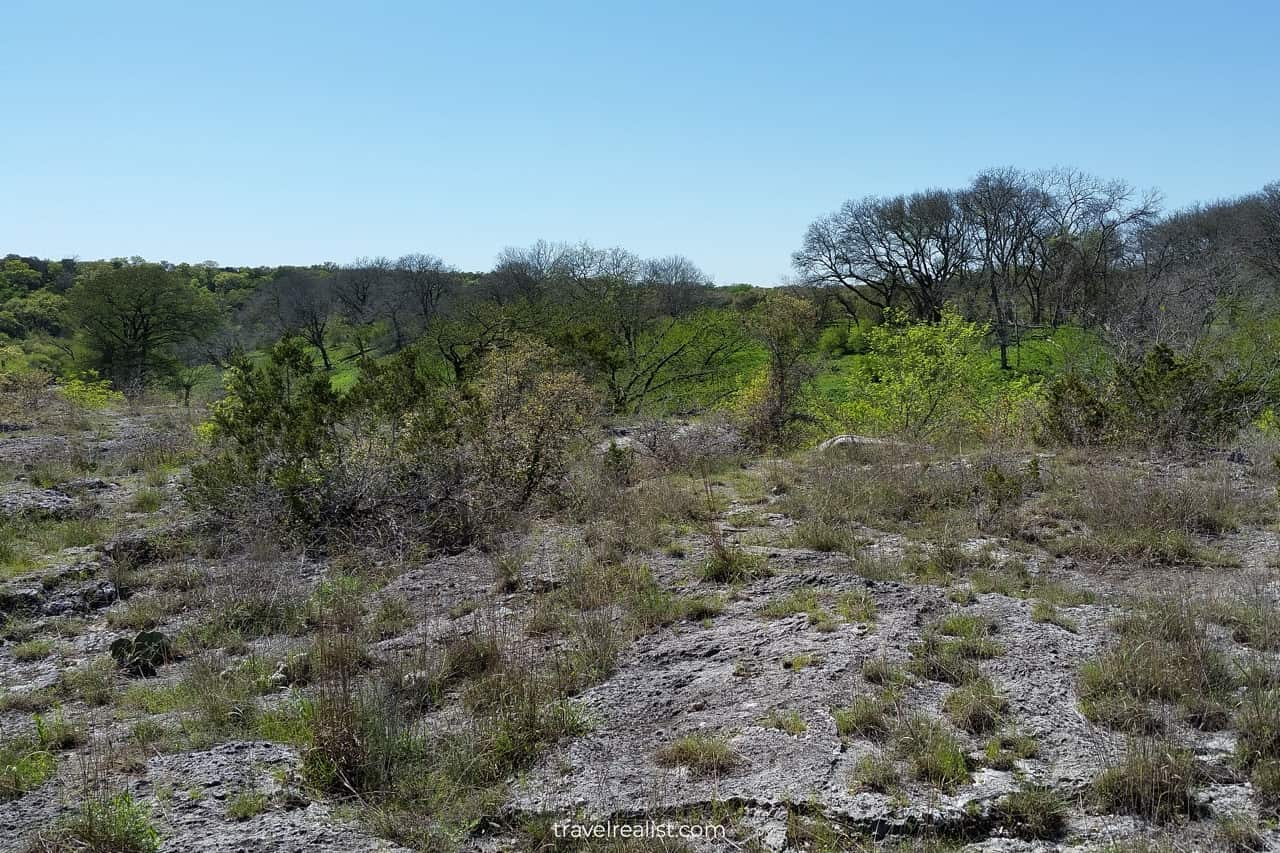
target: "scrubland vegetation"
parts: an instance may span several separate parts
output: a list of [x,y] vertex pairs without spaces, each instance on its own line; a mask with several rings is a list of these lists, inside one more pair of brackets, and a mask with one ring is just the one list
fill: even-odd
[[1275,573],[1280,567],[1280,193],[1274,184],[1252,196],[1166,214],[1122,184],[1073,173],[990,171],[964,189],[853,201],[811,226],[794,258],[800,282],[788,287],[713,286],[689,260],[549,243],[504,252],[491,272],[463,273],[428,255],[276,269],[7,257],[0,275],[0,503],[0,797],[19,850],[173,850],[201,826],[267,849],[309,825],[322,849],[630,849],[556,838],[548,821],[658,818],[724,826],[736,849],[1042,849],[1263,849],[1280,841],[1280,624]]

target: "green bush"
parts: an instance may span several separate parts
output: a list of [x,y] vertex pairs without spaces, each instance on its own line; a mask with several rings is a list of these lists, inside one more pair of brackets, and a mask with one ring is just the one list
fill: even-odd
[[372,536],[391,528],[442,545],[466,544],[485,526],[523,508],[566,473],[572,447],[582,437],[595,401],[579,376],[557,366],[551,349],[536,341],[518,338],[510,347],[484,356],[469,383],[447,386],[423,371],[411,352],[383,364],[365,363],[359,381],[346,394],[336,391],[327,372],[316,366],[300,340],[284,339],[258,365],[242,358],[228,371],[227,397],[215,405],[205,436],[210,449],[204,462],[194,467],[191,500],[219,514],[321,533]]
[[865,332],[866,350],[853,377],[847,417],[860,430],[898,434],[914,440],[973,436],[1011,438],[1030,426],[1030,415],[1038,393],[1036,385],[1029,377],[999,371],[986,356],[987,327],[966,321],[952,309],[944,310],[938,323],[911,323],[905,314],[887,310],[884,323]]

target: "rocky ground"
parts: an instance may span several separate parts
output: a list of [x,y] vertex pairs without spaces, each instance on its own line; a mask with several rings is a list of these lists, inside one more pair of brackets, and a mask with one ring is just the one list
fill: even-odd
[[[639,487],[665,509],[653,542],[620,544],[620,565],[644,565],[665,614],[637,622],[635,605],[600,574],[602,525],[553,511],[485,551],[373,558],[376,580],[361,587],[370,665],[407,668],[470,635],[499,636],[506,655],[552,656],[586,634],[541,625],[603,616],[611,643],[608,662],[569,697],[584,724],[548,744],[492,790],[501,792],[453,842],[469,850],[576,849],[537,830],[548,822],[619,823],[651,819],[723,826],[727,839],[625,849],[857,849],[883,839],[975,850],[1193,850],[1280,849],[1270,806],[1241,762],[1236,708],[1251,689],[1243,677],[1215,695],[1222,714],[1192,714],[1186,694],[1151,697],[1146,734],[1190,750],[1197,768],[1189,805],[1157,814],[1098,802],[1097,779],[1125,756],[1135,729],[1081,710],[1081,670],[1120,642],[1116,620],[1145,608],[1196,607],[1207,643],[1238,666],[1273,667],[1278,645],[1222,616],[1222,596],[1250,603],[1250,618],[1270,630],[1279,558],[1273,462],[1245,449],[1182,457],[1005,453],[996,469],[1035,472],[1013,490],[992,486],[973,457],[920,458],[896,447],[858,447],[789,459],[727,465],[704,477],[651,472]],[[165,411],[121,416],[86,431],[29,428],[0,436],[0,512],[8,518],[0,579],[0,739],[53,755],[48,773],[16,746],[0,756],[6,774],[26,781],[0,789],[0,850],[80,849],[64,839],[89,802],[130,794],[168,851],[399,850],[406,835],[371,817],[369,798],[316,788],[305,765],[310,743],[289,731],[287,709],[320,687],[293,672],[318,619],[279,613],[279,601],[326,602],[333,562],[252,542],[240,550],[216,547],[229,533],[205,530],[181,501],[186,454],[181,416]],[[1102,469],[1150,482],[1230,491],[1231,523],[1189,533],[1196,551],[1103,540],[1088,503],[1155,501],[1149,491],[1100,497]],[[121,670],[108,648],[151,628],[178,640],[182,651],[148,677]],[[913,494],[867,485],[906,470],[956,471],[974,482],[954,501],[933,507],[951,474]],[[1010,797],[1029,790],[1050,793],[1062,825],[1041,834],[1008,817]],[[455,679],[415,724],[434,731],[457,726],[470,688]],[[247,597],[267,627],[211,634]],[[967,717],[951,696],[988,680],[997,698]],[[960,757],[939,777],[919,758],[951,749]],[[200,700],[200,683],[226,693],[225,709]],[[929,654],[959,641],[967,651],[933,660]],[[254,671],[242,696],[226,685]]]

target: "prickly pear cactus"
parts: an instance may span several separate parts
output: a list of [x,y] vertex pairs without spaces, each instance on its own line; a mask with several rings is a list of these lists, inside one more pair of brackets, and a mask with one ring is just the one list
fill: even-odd
[[170,661],[172,657],[172,648],[170,639],[159,631],[144,631],[131,638],[120,638],[111,644],[110,652],[120,669],[132,675],[150,677],[155,675],[159,666]]

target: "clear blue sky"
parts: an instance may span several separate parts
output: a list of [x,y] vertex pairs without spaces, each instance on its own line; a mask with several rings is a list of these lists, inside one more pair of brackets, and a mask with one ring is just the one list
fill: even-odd
[[232,264],[299,263],[428,250],[465,269],[488,269],[498,249],[543,238],[625,246],[643,254],[686,253],[723,283],[777,281],[808,222],[850,197],[962,183],[982,167],[1070,165],[1162,190],[1170,206],[1242,193],[1280,176],[1280,4],[1269,2],[937,2],[721,3],[269,2],[78,2],[3,0],[0,11],[0,251],[92,258],[126,255]]

